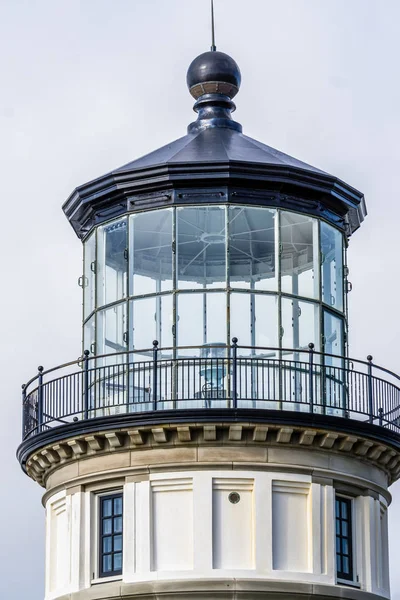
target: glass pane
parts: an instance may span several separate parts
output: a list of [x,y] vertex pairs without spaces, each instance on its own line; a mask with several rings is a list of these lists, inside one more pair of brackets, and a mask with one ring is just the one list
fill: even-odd
[[350,574],[350,562],[348,557],[343,556],[342,558],[343,568],[343,573],[346,574]]
[[112,515],[112,500],[110,499],[108,500],[103,500],[103,515],[104,517],[108,517]]
[[[251,294],[231,293],[230,298],[230,338],[237,337],[238,339],[239,346],[252,346],[252,336],[251,325],[252,321],[251,308]],[[249,354],[251,351],[240,348],[238,352],[241,355]]]
[[[177,321],[178,337],[178,342],[179,346],[189,345],[192,346],[201,346],[207,344],[227,344],[227,339],[226,324],[227,320],[226,293],[189,293],[178,295],[177,309],[178,313]],[[191,350],[184,353],[194,355],[195,350]]]
[[342,535],[346,537],[348,537],[348,525],[347,521],[342,521]]
[[226,244],[225,221],[225,208],[216,206],[202,206],[194,208],[181,208],[177,209],[176,233],[177,237],[177,287],[183,289],[193,289],[219,287],[226,287]]
[[340,231],[321,221],[321,252],[322,274],[322,298],[325,303],[336,308],[338,310],[343,311],[343,290],[344,284],[343,279],[344,275],[343,270],[343,237]]
[[90,319],[85,323],[83,333],[83,342],[84,350],[89,350],[93,355],[96,351],[95,347],[95,343],[96,339],[95,334],[95,316]]
[[123,550],[122,549],[122,536],[120,535],[116,535],[118,536],[114,536],[114,552]]
[[243,207],[229,207],[229,245],[230,283],[231,287],[249,288],[273,291],[278,290],[277,279],[277,259],[275,232],[276,211],[271,209]]
[[133,320],[132,343],[132,348],[136,350],[148,349],[152,348],[153,339],[159,341],[159,348],[165,348],[173,346],[173,298],[170,294],[166,295],[140,299],[131,302]]
[[177,299],[177,345],[182,346],[201,346],[204,342],[203,318],[204,304],[204,294],[201,293],[197,294],[178,294]]
[[349,549],[348,540],[346,539],[342,539],[342,552],[343,554],[348,555],[349,553]]
[[338,572],[340,573],[342,570],[341,565],[342,567],[341,562],[341,557],[338,553],[336,556],[337,569],[337,573]]
[[[332,314],[327,311],[324,311],[324,341],[325,347],[324,349],[327,354],[332,354],[340,356],[343,356],[344,352],[343,341],[343,319]],[[326,357],[326,359],[330,365],[340,366],[342,361],[336,361],[331,357]]]
[[129,243],[130,253],[130,267],[132,275],[130,282],[130,295],[140,295],[173,289],[172,272],[172,209],[164,209],[138,214],[130,217],[130,239]]
[[[343,328],[343,320],[339,317],[335,316],[324,310],[324,349],[327,354],[324,358],[326,368],[324,371],[325,376],[323,384],[324,394],[324,401],[327,407],[327,414],[334,414],[339,416],[343,416],[343,412],[339,409],[345,409],[347,395],[346,390],[345,374],[343,370],[344,362],[340,357],[344,355]],[[331,356],[327,356],[330,354],[338,355],[338,358]]]
[[341,531],[340,533],[340,522],[337,518],[336,520],[336,534],[339,535],[340,535]]
[[121,533],[122,531],[122,517],[115,517],[114,520],[114,533]]
[[306,216],[294,213],[282,212],[280,217],[281,247],[281,285],[282,291],[296,295],[319,299],[319,274],[318,251],[318,221]]
[[118,553],[114,554],[114,571],[120,571],[122,568],[122,553]]
[[[315,349],[319,350],[319,321],[318,323],[319,308],[317,304],[286,298],[282,298],[282,327],[283,331],[282,344],[283,348],[308,349],[308,344],[311,342],[315,344]],[[309,360],[306,355],[302,353],[302,360]]]
[[[278,302],[277,297],[263,294],[239,293],[235,292],[230,295],[230,337],[237,337],[239,342],[239,346],[262,347],[269,347],[276,348],[278,345]],[[239,355],[245,355],[251,353],[251,350],[239,348]]]
[[97,339],[96,350],[97,354],[110,354],[127,350],[127,328],[126,303],[124,302],[107,309],[98,312],[97,321]]
[[104,535],[111,534],[112,532],[112,519],[104,519],[103,522],[103,533]]
[[96,262],[96,233],[94,233],[84,242],[84,277],[83,281],[84,297],[84,319],[95,309],[95,284]]
[[98,229],[97,274],[97,305],[102,306],[126,297],[127,291],[126,277],[127,273],[127,223],[126,218],[103,226]]
[[106,555],[104,556],[103,557],[103,573],[112,572],[112,555]]
[[347,507],[347,503],[345,502],[341,502],[341,513],[342,519],[347,519],[348,512]]
[[259,295],[254,295],[255,309],[255,342],[256,346],[276,348],[278,345],[278,298],[272,295]]
[[118,497],[113,500],[114,506],[114,515],[118,515],[122,514],[122,498],[120,497]]
[[103,553],[111,553],[112,551],[112,536],[103,538]]

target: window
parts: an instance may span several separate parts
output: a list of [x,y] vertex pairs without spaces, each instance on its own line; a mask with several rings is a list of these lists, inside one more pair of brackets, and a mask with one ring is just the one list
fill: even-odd
[[123,514],[123,498],[122,493],[117,493],[110,495],[100,496],[99,548],[99,577],[108,577],[122,574],[122,548]]
[[336,551],[337,579],[349,581],[353,581],[353,560],[352,537],[352,503],[351,499],[340,497],[336,497]]

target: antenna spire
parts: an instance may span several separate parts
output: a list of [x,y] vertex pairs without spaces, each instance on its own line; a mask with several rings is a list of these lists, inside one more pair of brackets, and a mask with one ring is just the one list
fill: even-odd
[[214,4],[213,0],[211,0],[211,15],[212,35],[212,40],[211,51],[214,52],[217,50],[215,43],[215,28],[214,9]]

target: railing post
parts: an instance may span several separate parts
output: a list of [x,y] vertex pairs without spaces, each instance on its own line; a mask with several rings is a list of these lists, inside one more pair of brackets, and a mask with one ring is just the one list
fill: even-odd
[[87,420],[89,417],[89,362],[88,358],[90,353],[89,350],[84,350],[83,357],[84,364],[83,381],[83,389],[84,411],[84,420]]
[[41,432],[43,424],[43,370],[44,370],[43,366],[38,366],[38,396],[37,409],[38,433],[42,433]]
[[367,356],[368,366],[368,401],[369,423],[373,423],[374,418],[373,403],[373,392],[372,369],[372,362],[373,358],[371,354]]
[[383,424],[383,418],[384,414],[383,409],[381,406],[378,410],[379,420],[379,424],[382,428]]
[[26,396],[26,385],[22,383],[22,433],[22,437],[23,441],[25,437],[25,433],[27,430],[27,417]]
[[232,392],[233,408],[236,409],[237,407],[237,348],[238,338],[234,337],[232,339],[232,344],[231,348],[232,352]]
[[314,355],[314,343],[309,343],[308,348],[309,346],[309,396],[310,412],[313,413],[314,411],[314,377],[313,373]]
[[158,370],[157,366],[158,358],[158,341],[154,339],[153,344],[153,410],[157,410],[157,396],[158,376]]

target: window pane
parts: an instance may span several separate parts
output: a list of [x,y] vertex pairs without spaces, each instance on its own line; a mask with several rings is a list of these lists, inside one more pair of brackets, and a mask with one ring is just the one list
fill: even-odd
[[282,291],[296,295],[314,298],[319,298],[319,274],[318,251],[318,221],[309,217],[295,213],[281,212],[280,232],[281,236],[281,283]]
[[341,557],[338,553],[336,556],[337,570],[337,571],[339,574],[342,570],[341,559]]
[[[239,346],[264,347],[271,347],[276,348],[278,344],[278,304],[277,297],[271,295],[243,293],[233,292],[230,297],[230,337],[237,337],[239,341]],[[251,353],[251,350],[243,349],[239,348],[239,355],[245,355]]]
[[114,518],[114,533],[121,533],[122,531],[122,517],[118,517]]
[[343,311],[343,237],[340,231],[321,221],[321,252],[322,274],[322,298],[325,303],[336,308],[338,310]]
[[112,500],[103,500],[103,517],[108,517],[112,515]]
[[278,301],[277,297],[268,295],[259,295],[254,295],[255,307],[255,340],[256,346],[270,347],[274,348],[278,346]]
[[98,312],[97,321],[97,335],[96,354],[110,354],[127,350],[127,328],[126,303],[124,302],[107,309]]
[[216,206],[202,206],[194,208],[179,208],[176,213],[177,257],[177,287],[183,289],[193,289],[219,287],[226,287],[226,243],[225,220],[225,208]]
[[350,570],[349,564],[350,566],[349,558],[345,556],[343,556],[342,559],[343,569],[343,573],[345,574],[349,574]]
[[118,553],[114,554],[114,571],[120,571],[122,568],[122,553]]
[[122,514],[122,497],[118,497],[113,500],[114,507],[114,515],[118,515]]
[[343,554],[348,555],[349,553],[349,549],[348,540],[346,539],[342,539],[342,552]]
[[96,233],[94,233],[84,242],[84,277],[83,281],[84,291],[84,319],[95,309],[95,284],[96,262]]
[[173,346],[173,298],[170,294],[148,298],[138,299],[131,302],[131,307],[133,314],[133,330],[130,338],[132,338],[132,348],[136,350],[148,349],[152,347],[153,340],[159,341],[159,348],[165,348]]
[[93,317],[86,322],[84,326],[83,337],[83,342],[84,350],[89,350],[92,354],[95,353],[95,343],[96,339],[95,334],[95,317]]
[[318,320],[319,312],[319,308],[317,304],[286,298],[282,298],[282,327],[283,331],[282,344],[284,348],[307,349],[310,342],[315,343],[315,349],[319,350],[319,324]]
[[120,535],[116,535],[118,536],[114,536],[114,546],[113,550],[116,551],[121,551],[122,549],[122,536]]
[[[226,293],[190,293],[188,294],[179,294],[177,306],[178,315],[177,319],[178,339],[179,346],[191,345],[192,346],[201,346],[205,344],[226,344],[227,340],[226,325]],[[185,353],[194,354],[192,350]]]
[[104,537],[103,540],[103,553],[111,553],[112,551],[112,538],[111,536],[109,537]]
[[172,275],[172,209],[164,209],[138,214],[130,217],[130,266],[131,274],[130,295],[139,295],[169,290],[173,288]]
[[111,534],[112,532],[112,519],[104,519],[103,522],[103,533],[104,535]]
[[112,555],[106,555],[104,556],[103,557],[103,573],[112,572]]
[[278,288],[277,282],[275,226],[276,211],[271,209],[242,207],[229,207],[229,250],[230,272],[230,283],[231,287],[249,288],[274,291]]
[[[335,354],[333,355],[343,356],[344,352],[343,341],[343,319],[334,315],[327,311],[324,311],[324,336],[325,352],[328,354]],[[328,363],[337,366],[341,366],[341,361],[336,361],[331,357],[327,357]]]
[[126,281],[127,269],[127,223],[126,218],[103,226],[98,229],[97,275],[97,305],[100,306],[111,303],[126,297],[127,287]]

